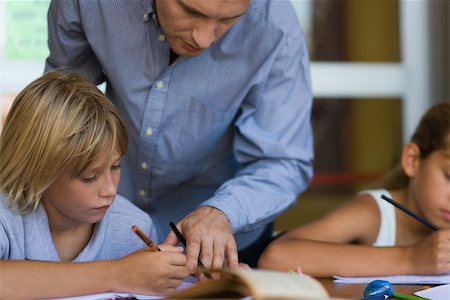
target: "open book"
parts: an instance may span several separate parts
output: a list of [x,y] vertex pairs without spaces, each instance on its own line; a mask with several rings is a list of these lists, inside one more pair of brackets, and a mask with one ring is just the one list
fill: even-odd
[[322,285],[315,279],[307,275],[300,275],[296,274],[262,270],[240,270],[223,271],[222,278],[218,280],[209,280],[176,292],[166,299],[225,299],[240,299],[244,297],[250,297],[255,300],[264,299],[329,299],[328,294]]

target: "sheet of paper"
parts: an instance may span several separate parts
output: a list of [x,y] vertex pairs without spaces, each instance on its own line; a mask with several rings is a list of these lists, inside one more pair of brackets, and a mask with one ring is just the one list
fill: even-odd
[[368,277],[350,277],[332,276],[335,278],[334,282],[347,283],[369,283],[374,280],[380,279],[381,280],[386,280],[394,284],[450,284],[450,273],[447,274],[434,276],[430,275],[410,275],[390,276]]
[[[56,298],[48,299],[51,300],[113,300],[124,299],[128,300],[135,299],[142,300],[157,299],[161,299],[165,298],[161,296],[146,295],[126,293],[117,293],[105,293],[86,295],[76,296],[72,297]],[[194,284],[195,279],[193,280],[189,278],[180,285],[177,290],[186,288],[190,287]]]
[[446,285],[437,286],[435,287],[419,291],[415,293],[418,296],[428,299],[433,300],[437,300],[448,299],[448,298],[450,294],[450,284],[446,284]]
[[70,297],[51,299],[52,300],[108,300],[129,299],[137,299],[141,300],[156,299],[163,299],[163,297],[157,296],[144,295],[125,293],[103,293],[99,294],[96,294],[80,296]]

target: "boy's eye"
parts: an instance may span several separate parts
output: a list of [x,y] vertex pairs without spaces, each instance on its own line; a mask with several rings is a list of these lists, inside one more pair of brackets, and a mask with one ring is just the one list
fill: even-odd
[[111,166],[112,170],[117,170],[121,168],[121,165],[119,164],[117,165],[113,165]]
[[84,182],[88,182],[87,183],[95,181],[97,178],[96,174],[95,176],[82,178],[80,179]]

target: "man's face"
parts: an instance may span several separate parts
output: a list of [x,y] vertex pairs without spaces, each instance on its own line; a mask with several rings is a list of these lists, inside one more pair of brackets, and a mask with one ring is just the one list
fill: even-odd
[[221,38],[239,19],[248,9],[249,0],[156,0],[156,6],[158,18],[162,29],[172,50],[179,55],[190,56],[194,56],[199,54],[213,43]]

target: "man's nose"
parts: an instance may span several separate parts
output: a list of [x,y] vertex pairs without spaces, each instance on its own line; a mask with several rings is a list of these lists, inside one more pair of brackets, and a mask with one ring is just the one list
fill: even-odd
[[207,20],[204,20],[195,27],[194,28],[192,32],[192,36],[194,41],[199,48],[205,49],[207,48],[214,42],[215,38],[215,34],[217,27],[217,23],[215,20],[209,19],[205,19]]

